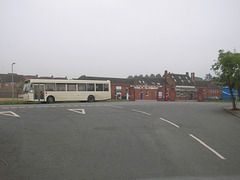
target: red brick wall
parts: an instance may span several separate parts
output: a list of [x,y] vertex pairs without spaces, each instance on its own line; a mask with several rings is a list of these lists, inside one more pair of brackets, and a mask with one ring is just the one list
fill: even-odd
[[[127,84],[111,84],[111,99],[121,99],[126,97],[126,90],[130,91],[129,90],[129,85]],[[119,94],[116,98],[116,88],[117,86],[121,86],[121,95]]]
[[215,88],[201,87],[197,87],[198,91],[198,101],[203,101],[205,99],[214,99],[216,98],[221,99],[222,97],[222,89],[220,88]]
[[[135,89],[135,100],[152,100],[157,100],[157,89]],[[141,91],[142,93],[142,99],[141,98]],[[148,90],[148,96],[146,93]]]

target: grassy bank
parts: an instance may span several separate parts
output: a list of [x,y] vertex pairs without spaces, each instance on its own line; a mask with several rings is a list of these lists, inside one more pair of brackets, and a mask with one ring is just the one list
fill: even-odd
[[[0,98],[0,105],[12,105],[27,104],[40,104],[40,102],[25,102],[21,99],[14,99],[14,101],[13,103],[11,98]],[[107,100],[105,101],[97,101],[100,102],[126,102],[130,100]],[[85,103],[87,102],[71,101],[65,101],[63,102],[56,102],[57,104],[62,103]]]

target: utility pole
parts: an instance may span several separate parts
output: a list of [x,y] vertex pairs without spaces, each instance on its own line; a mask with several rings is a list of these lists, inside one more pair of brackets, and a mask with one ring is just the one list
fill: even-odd
[[166,88],[167,84],[167,73],[165,71],[165,102],[166,100],[167,90],[167,86]]
[[12,102],[14,102],[14,86],[13,73],[13,65],[16,63],[12,63]]

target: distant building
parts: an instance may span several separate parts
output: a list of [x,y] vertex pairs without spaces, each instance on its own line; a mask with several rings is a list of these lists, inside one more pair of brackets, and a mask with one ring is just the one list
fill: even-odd
[[152,78],[145,77],[141,78],[136,78],[132,79],[130,87],[130,90],[131,100],[156,100],[161,101],[165,99],[164,95],[165,93],[165,86],[166,84],[164,79],[162,78]]
[[198,101],[209,100],[218,100],[222,99],[222,87],[219,86],[215,83],[210,81],[206,81],[202,80],[204,81],[195,81],[196,87],[198,90]]
[[165,85],[164,79],[160,78],[135,78],[131,79],[121,78],[99,77],[91,77],[83,75],[78,79],[83,80],[110,80],[111,82],[111,98],[114,99],[119,99],[140,100],[164,100],[163,93],[165,94],[165,92],[162,88],[164,84]]
[[197,90],[194,83],[195,74],[193,73],[191,74],[191,78],[188,73],[184,74],[176,74],[165,71],[165,72],[163,76],[166,80],[168,84],[169,89],[167,92],[171,101],[187,101],[192,100],[190,101],[197,100]]

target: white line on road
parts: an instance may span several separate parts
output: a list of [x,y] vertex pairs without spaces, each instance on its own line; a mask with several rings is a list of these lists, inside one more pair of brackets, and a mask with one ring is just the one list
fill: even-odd
[[17,117],[21,117],[15,113],[11,111],[2,111],[4,112],[0,112],[1,115],[12,116]]
[[86,114],[84,109],[67,109],[70,111],[75,112],[81,114]]
[[207,145],[202,141],[196,137],[191,134],[189,134],[190,136],[196,140],[201,144],[211,151],[216,155],[223,160],[227,159],[213,149]]
[[179,126],[163,118],[160,118],[160,120],[164,121],[176,127],[177,128],[179,128]]
[[152,115],[146,112],[133,109],[131,110],[133,111],[145,114],[150,116]]
[[111,105],[103,105],[106,107],[113,107],[121,109],[123,109],[123,107]]

